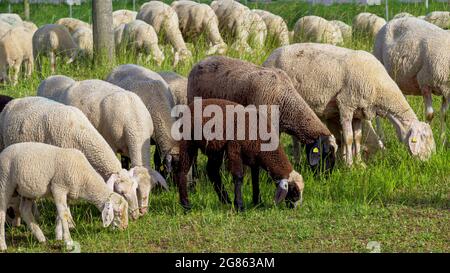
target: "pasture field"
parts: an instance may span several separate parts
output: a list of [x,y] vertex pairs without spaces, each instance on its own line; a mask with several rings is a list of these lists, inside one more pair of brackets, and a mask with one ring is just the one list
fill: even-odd
[[[379,242],[382,252],[450,252],[450,149],[439,142],[439,120],[440,98],[435,97],[433,106],[436,112],[432,125],[437,146],[437,153],[428,162],[421,162],[410,157],[404,145],[398,141],[393,127],[388,122],[382,121],[386,136],[385,143],[387,149],[366,160],[367,168],[356,167],[347,168],[340,161],[331,175],[327,177],[314,176],[305,165],[295,166],[305,179],[304,205],[295,210],[273,204],[274,184],[265,173],[261,173],[261,190],[263,203],[255,208],[251,202],[251,182],[248,170],[243,189],[246,212],[238,213],[230,206],[221,205],[205,173],[201,172],[197,188],[189,194],[194,209],[186,214],[178,203],[178,191],[172,182],[169,192],[155,191],[151,193],[149,214],[135,222],[130,222],[129,228],[122,232],[102,229],[100,214],[93,206],[83,203],[70,205],[77,227],[71,233],[73,239],[81,245],[81,252],[370,252],[366,245],[372,241]],[[328,7],[298,2],[273,1],[269,4],[248,4],[251,6],[269,10],[284,17],[291,29],[298,18],[310,14],[321,16],[327,19],[338,19],[350,24],[353,16],[366,10],[384,17],[384,6],[366,6],[346,4],[334,5]],[[25,226],[13,229],[7,228],[7,243],[9,252],[65,252],[64,245],[55,241],[54,231],[56,212],[54,205],[48,201],[40,201],[39,206],[41,213],[41,226],[49,242],[41,246]],[[118,55],[117,64],[136,63],[157,71],[172,70],[186,76],[194,63],[205,57],[206,43],[195,40],[195,47],[190,43],[194,56],[193,62],[179,65],[174,70],[171,66],[172,58],[168,48],[163,49],[168,57],[160,68],[153,63],[146,63],[122,52]],[[58,64],[58,74],[65,74],[78,80],[96,78],[104,79],[112,68],[95,66],[84,60],[71,65]],[[68,6],[41,5],[31,4],[31,20],[39,26],[68,16]],[[20,80],[17,86],[0,86],[0,93],[17,97],[34,96],[41,78],[51,75],[46,65],[42,75],[34,74],[30,80]],[[395,14],[403,11],[422,16],[426,11],[423,4],[408,4],[390,1],[390,18]],[[269,45],[249,55],[230,51],[228,55],[261,64],[274,48]],[[73,7],[73,17],[91,22],[90,3]],[[420,119],[424,120],[422,97],[409,97],[408,100]],[[361,38],[345,46],[372,51],[372,42]],[[114,9],[132,9],[132,1],[114,1]],[[431,2],[429,10],[450,10],[447,3]],[[233,194],[231,176],[224,170],[222,175],[229,193]],[[290,155],[292,147],[290,137],[283,135],[281,139]],[[22,5],[12,5],[12,11],[18,13],[23,17]],[[205,157],[200,156],[199,170],[205,170]],[[0,12],[8,12],[7,4],[0,4]],[[450,136],[450,126],[447,126],[447,136]],[[145,1],[137,1],[137,8]]]

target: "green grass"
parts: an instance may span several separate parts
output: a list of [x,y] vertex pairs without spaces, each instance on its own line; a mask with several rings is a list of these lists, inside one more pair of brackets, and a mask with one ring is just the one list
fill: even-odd
[[[244,186],[244,199],[247,210],[243,213],[236,213],[232,207],[220,204],[210,182],[202,175],[195,191],[190,193],[192,212],[185,213],[178,204],[178,195],[174,186],[169,192],[154,192],[151,197],[149,214],[135,222],[130,222],[129,228],[122,232],[102,228],[99,213],[94,207],[85,203],[78,203],[71,206],[77,227],[71,233],[74,240],[80,243],[82,252],[242,252],[369,252],[366,246],[369,241],[380,241],[382,252],[450,252],[450,151],[437,141],[437,153],[427,162],[421,162],[411,158],[403,145],[397,139],[393,128],[388,122],[384,122],[386,137],[386,150],[366,160],[367,168],[347,168],[340,163],[329,177],[315,177],[304,165],[295,167],[303,174],[306,185],[303,207],[292,211],[283,205],[277,207],[272,202],[275,187],[266,174],[261,174],[261,187],[263,204],[254,208],[251,203],[251,183],[247,174]],[[311,6],[305,3],[275,1],[271,4],[251,4],[283,16],[291,28],[299,17],[313,13],[328,19],[339,19],[349,23],[358,12],[368,11],[384,16],[384,6],[371,7],[354,5]],[[53,203],[42,200],[39,204],[41,213],[41,226],[50,242],[42,246],[36,241],[26,227],[7,229],[7,242],[10,252],[65,252],[64,246],[54,240],[55,209]],[[93,78],[103,79],[111,71],[111,67],[95,67],[87,62],[80,62],[69,66],[59,63],[58,74],[66,74],[79,80]],[[62,17],[68,16],[68,8],[64,6],[42,5],[31,5],[31,20],[40,25],[53,22]],[[1,86],[0,93],[20,97],[34,95],[41,78],[35,73],[30,80],[21,80],[17,86]],[[172,58],[168,48],[164,48],[167,59],[160,68],[151,63],[144,63],[127,54],[120,54],[116,64],[137,63],[156,71],[171,70]],[[173,70],[186,76],[193,64],[205,57],[205,43],[196,40],[196,47],[190,46],[194,54],[194,61],[181,65]],[[391,3],[390,16],[404,10],[419,16],[425,13],[424,5]],[[268,47],[251,54],[229,53],[228,55],[261,64],[273,49]],[[420,119],[424,119],[422,98],[409,96],[408,100]],[[75,17],[90,21],[90,6],[83,5],[74,7],[73,13]],[[434,107],[437,111],[432,124],[435,140],[439,138],[439,115],[440,99],[434,98]],[[345,45],[349,47],[371,51],[373,42],[361,39]],[[431,2],[430,10],[448,10],[448,4]],[[233,193],[231,177],[223,171],[223,178],[229,193]],[[282,140],[289,155],[292,148],[290,137],[283,135]],[[131,1],[114,3],[114,9],[131,8]],[[13,5],[13,11],[23,15],[21,5]],[[206,161],[203,155],[200,159],[200,169],[204,170]],[[7,6],[1,3],[0,11],[7,12]],[[43,72],[42,78],[50,75],[48,69]],[[137,1],[138,7],[143,1]]]

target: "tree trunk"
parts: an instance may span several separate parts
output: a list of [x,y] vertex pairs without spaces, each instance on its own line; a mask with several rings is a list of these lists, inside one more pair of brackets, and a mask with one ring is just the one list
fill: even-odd
[[113,64],[115,55],[114,48],[114,34],[113,30],[112,9],[112,0],[93,0],[92,3],[93,36],[94,42],[94,63],[97,65],[109,64]]
[[30,19],[30,7],[29,0],[25,0],[23,1],[24,3],[24,12],[25,18],[28,22]]

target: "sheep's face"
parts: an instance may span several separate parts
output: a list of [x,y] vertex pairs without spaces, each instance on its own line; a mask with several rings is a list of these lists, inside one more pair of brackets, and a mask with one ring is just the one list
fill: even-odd
[[150,192],[152,188],[152,184],[150,175],[148,171],[145,167],[138,166],[133,168],[128,172],[137,185],[137,200],[139,208],[139,211],[141,215],[145,214],[147,211],[149,199]]
[[112,224],[112,228],[117,228],[122,230],[128,228],[128,204],[126,200],[121,196],[115,193],[112,193],[109,199],[105,204],[102,210],[102,216],[103,226],[106,227],[110,226]]
[[288,183],[288,192],[285,200],[288,207],[293,208],[295,208],[302,203],[303,199],[303,195],[304,185],[303,177],[297,172],[296,171],[292,171],[289,176]]
[[312,169],[316,172],[318,171],[331,172],[334,167],[335,163],[335,154],[337,150],[337,146],[336,141],[333,135],[329,136],[320,136],[315,142],[306,145],[306,150],[308,163]]
[[139,211],[137,193],[138,184],[136,180],[129,174],[127,170],[122,170],[117,174],[113,174],[107,183],[113,191],[119,194],[125,198],[129,205],[132,220],[139,218]]
[[414,121],[411,126],[406,138],[407,145],[409,150],[412,155],[422,160],[428,160],[435,151],[435,143],[430,125],[426,123],[418,121]]
[[192,55],[191,51],[186,48],[187,49],[182,49],[178,51],[176,51],[174,55],[174,59],[173,66],[177,66],[180,61],[184,61],[191,58],[192,56]]

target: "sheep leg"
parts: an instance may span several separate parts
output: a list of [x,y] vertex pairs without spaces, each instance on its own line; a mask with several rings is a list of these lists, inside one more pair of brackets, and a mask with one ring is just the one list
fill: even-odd
[[50,51],[48,55],[49,55],[51,69],[51,73],[54,74],[56,69],[56,56],[54,52],[52,51]]
[[243,171],[243,164],[241,156],[241,150],[239,144],[232,141],[228,143],[227,149],[228,167],[230,171],[233,176],[233,181],[235,186],[234,191],[235,189],[235,195],[234,202],[235,208],[239,211],[244,211],[242,196]]
[[447,127],[446,123],[447,117],[446,117],[450,102],[450,98],[445,98],[443,95],[442,100],[442,102],[440,114],[441,132],[440,138],[444,148],[445,146],[447,141],[446,136],[446,131]]
[[253,203],[255,206],[261,203],[262,201],[260,196],[259,179],[259,167],[257,166],[253,166],[251,169],[252,181],[253,199]]
[[[16,185],[12,184],[14,183],[10,183],[9,182],[8,187],[4,187],[0,188],[0,251],[6,251],[7,249],[6,241],[5,236],[5,231],[6,213],[10,200],[12,197],[15,191]],[[8,184],[3,181],[0,181],[0,185],[3,185]],[[2,180],[5,179],[4,177]]]
[[221,155],[209,155],[208,157],[207,168],[206,166],[208,178],[213,182],[214,188],[220,200],[223,204],[229,204],[231,203],[226,190],[222,182],[220,175],[220,168],[222,164],[223,160],[223,154],[219,154]]
[[22,197],[20,203],[20,213],[24,221],[27,225],[33,234],[37,239],[40,243],[45,243],[46,239],[42,231],[36,221],[33,215],[33,209],[32,211],[33,204],[33,200],[25,198]]
[[342,128],[343,134],[343,139],[345,143],[345,154],[344,159],[345,163],[349,166],[351,166],[353,162],[352,155],[353,137],[352,120],[353,115],[354,114],[350,113],[346,115],[341,114],[341,116],[340,120]]
[[187,185],[187,174],[189,170],[193,163],[194,158],[196,158],[197,154],[197,148],[189,143],[189,141],[180,141],[180,156],[178,172],[175,173],[175,180],[177,184],[179,190],[180,202],[184,209],[190,209],[190,206],[188,198]]
[[32,58],[29,58],[26,63],[26,76],[27,78],[31,78],[34,65],[34,62]]
[[431,123],[432,120],[434,115],[434,111],[432,105],[432,95],[431,88],[427,86],[426,86],[422,88],[422,92],[424,100],[425,110],[426,119],[427,123]]
[[362,123],[361,119],[354,119],[353,122],[353,128],[354,142],[355,152],[356,162],[364,166],[361,156],[361,150],[362,130]]
[[18,79],[21,67],[21,60],[16,60],[12,68],[13,68],[13,72],[12,85],[14,86],[18,83]]
[[294,164],[298,165],[299,163],[300,165],[300,144],[298,139],[294,136],[292,136],[293,148],[293,152]]
[[54,188],[52,188],[52,193],[54,201],[56,205],[57,211],[57,221],[61,221],[62,231],[62,236],[68,248],[73,246],[73,242],[71,238],[69,229],[69,225],[68,223],[71,218],[70,213],[68,213],[67,198],[67,194],[62,191],[62,190]]

